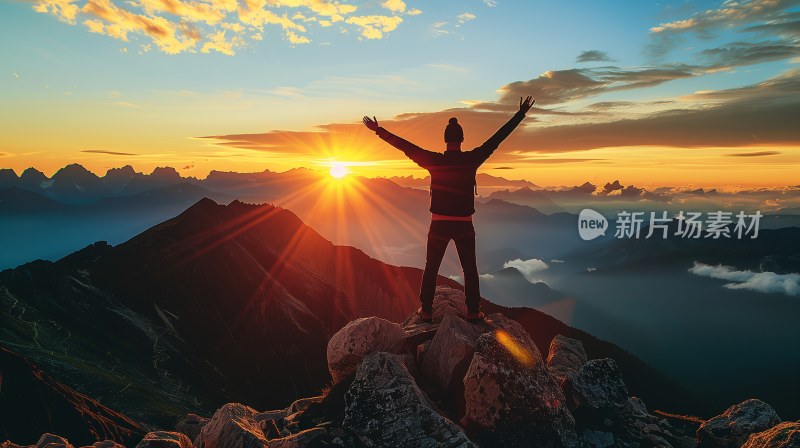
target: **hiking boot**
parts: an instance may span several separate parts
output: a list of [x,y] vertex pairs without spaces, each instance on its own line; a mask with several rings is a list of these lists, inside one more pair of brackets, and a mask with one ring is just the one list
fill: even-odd
[[416,313],[420,319],[426,322],[431,322],[432,320],[432,314],[430,311],[426,311],[421,308],[419,308]]

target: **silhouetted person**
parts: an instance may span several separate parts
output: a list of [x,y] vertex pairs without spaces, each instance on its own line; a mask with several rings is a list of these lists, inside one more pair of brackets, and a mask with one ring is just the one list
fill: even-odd
[[447,146],[444,153],[427,151],[391,133],[380,126],[375,118],[363,117],[363,123],[381,138],[398,149],[420,166],[429,171],[431,178],[431,207],[432,219],[427,241],[427,254],[420,294],[421,306],[417,313],[424,320],[431,320],[437,275],[449,241],[454,240],[463,270],[466,300],[468,311],[467,319],[471,321],[483,320],[484,315],[480,310],[480,295],[475,246],[475,232],[471,217],[475,213],[473,192],[477,193],[476,171],[523,120],[535,101],[529,96],[524,100],[520,98],[519,111],[489,139],[482,145],[470,151],[462,152],[463,131],[456,118],[451,117],[443,135]]

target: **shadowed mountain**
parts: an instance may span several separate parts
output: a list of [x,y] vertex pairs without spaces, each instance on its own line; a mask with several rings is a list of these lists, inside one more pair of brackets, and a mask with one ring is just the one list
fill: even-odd
[[0,346],[0,439],[7,440],[12,439],[19,443],[33,445],[40,437],[44,429],[56,434],[70,434],[71,442],[82,445],[89,445],[98,440],[109,439],[132,445],[138,442],[146,432],[144,428],[123,415],[110,409],[93,399],[75,391],[55,380],[18,354]]
[[[0,304],[14,312],[0,315],[0,339],[63,382],[142,422],[162,427],[174,424],[175,418],[188,412],[206,412],[230,401],[242,401],[260,409],[286,405],[296,398],[315,394],[330,380],[326,359],[327,341],[348,321],[363,316],[377,316],[398,322],[418,307],[419,269],[394,267],[371,258],[356,248],[334,246],[288,211],[268,205],[254,206],[235,201],[225,207],[205,198],[176,217],[154,227],[115,248],[99,242],[56,262],[37,261],[0,273]],[[630,354],[531,309],[508,309],[485,302],[486,310],[514,313],[544,351],[555,333],[573,334],[583,340],[589,353],[614,354],[627,378],[633,378],[632,391],[667,407],[680,400],[672,384]],[[456,283],[440,276],[439,284],[458,287]]]

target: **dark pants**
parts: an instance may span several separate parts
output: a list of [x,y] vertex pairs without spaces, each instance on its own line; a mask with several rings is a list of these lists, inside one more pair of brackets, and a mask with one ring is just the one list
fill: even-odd
[[473,223],[469,221],[452,221],[436,220],[431,222],[430,229],[428,235],[426,264],[421,285],[420,298],[423,310],[431,312],[436,284],[436,279],[441,263],[450,240],[454,240],[463,271],[467,309],[470,313],[479,311],[480,292],[479,287],[479,280],[476,261],[475,234]]

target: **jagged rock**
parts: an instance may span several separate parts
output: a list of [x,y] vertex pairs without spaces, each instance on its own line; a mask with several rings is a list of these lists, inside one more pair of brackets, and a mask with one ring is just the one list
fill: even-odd
[[233,446],[244,448],[267,448],[267,442],[259,423],[254,420],[255,410],[247,406],[237,403],[227,403],[217,410],[210,420],[202,429],[195,441],[196,448],[213,448]]
[[783,422],[767,430],[750,435],[746,442],[741,448],[795,448],[800,447],[800,422]]
[[615,440],[613,434],[609,432],[588,430],[588,429],[582,432],[581,436],[587,448],[605,448],[613,446]]
[[0,444],[0,448],[33,448],[36,446],[32,445],[25,445],[27,446],[18,445],[10,441],[7,440],[1,443]]
[[366,355],[359,366],[353,382],[345,395],[346,408],[343,425],[355,433],[364,444],[370,447],[384,446],[397,447],[411,446],[420,447],[473,447],[474,445],[456,424],[436,412],[397,355],[383,352],[376,352]]
[[591,411],[618,412],[626,409],[628,402],[628,392],[615,361],[609,358],[590,360],[576,372],[568,374],[562,386],[567,400],[567,404],[570,410],[581,409]]
[[40,438],[35,444],[36,448],[74,448],[67,439],[60,436],[48,433],[44,433]]
[[325,435],[328,432],[323,428],[313,428],[282,438],[269,440],[269,448],[303,448],[309,445],[313,441],[318,438]]
[[209,418],[202,417],[195,414],[188,414],[176,424],[175,431],[184,434],[189,437],[190,440],[194,440],[199,434],[202,429],[210,420]]
[[432,318],[433,316],[433,322],[441,322],[444,317],[449,314],[454,314],[462,318],[466,318],[467,312],[466,299],[463,291],[444,286],[437,286],[434,298]]
[[86,447],[81,447],[84,448],[125,448],[125,446],[111,440],[102,440],[104,441],[100,441],[93,443],[93,444]]
[[472,325],[463,320],[454,314],[447,314],[443,318],[438,330],[426,351],[427,355],[421,366],[421,372],[435,385],[443,390],[453,390],[457,385],[459,390],[463,385],[463,379],[472,358],[476,341],[481,332],[480,328]]
[[628,408],[630,411],[631,415],[635,418],[646,420],[655,420],[656,417],[649,414],[645,404],[640,398],[636,397],[628,397]]
[[193,447],[191,439],[186,435],[179,432],[157,431],[147,433],[142,440],[135,448],[191,448]]
[[698,448],[738,448],[747,441],[750,435],[771,428],[781,422],[775,410],[768,404],[758,399],[749,399],[739,404],[731,406],[723,413],[704,422],[697,431]]
[[416,354],[416,359],[418,364],[422,364],[424,361],[424,357],[431,343],[431,341],[429,340],[417,345]]
[[349,323],[335,334],[330,340],[327,347],[327,358],[329,370],[335,383],[356,371],[361,360],[366,354],[379,351],[394,353],[400,353],[404,347],[406,334],[398,324],[377,317],[359,318]]
[[549,352],[547,360],[547,366],[552,376],[556,379],[559,384],[564,380],[569,373],[577,372],[588,360],[585,350],[581,341],[564,336],[559,334],[554,337],[549,346]]
[[486,429],[507,434],[511,441],[529,440],[530,446],[551,447],[570,447],[579,445],[574,429],[574,420],[566,407],[564,396],[559,386],[550,375],[540,353],[530,337],[520,324],[500,314],[493,314],[485,320],[491,330],[478,337],[473,358],[464,379],[466,408],[465,423],[477,425]]
[[294,414],[294,413],[306,410],[310,404],[315,403],[319,403],[323,398],[323,396],[316,396],[314,397],[306,398],[302,398],[295,401],[290,405],[287,411],[288,414]]

